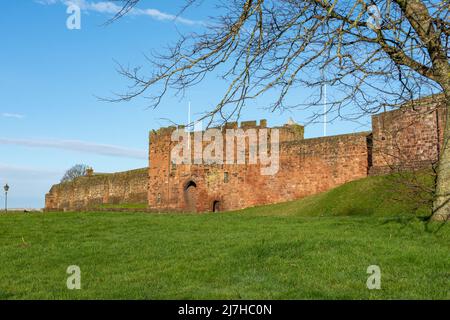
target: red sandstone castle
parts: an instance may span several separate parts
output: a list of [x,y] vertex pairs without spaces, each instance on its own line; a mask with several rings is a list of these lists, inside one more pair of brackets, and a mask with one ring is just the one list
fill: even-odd
[[[174,146],[171,136],[176,127],[161,128],[150,133],[149,168],[114,174],[91,175],[79,178],[71,182],[53,186],[46,196],[46,210],[84,210],[98,208],[107,204],[146,204],[147,210],[162,212],[176,211],[193,212],[225,211],[292,200],[325,191],[350,181],[366,177],[371,174],[381,174],[407,168],[414,169],[428,167],[437,162],[443,138],[443,130],[445,123],[445,109],[441,107],[443,96],[434,96],[409,103],[396,110],[372,116],[372,131],[350,134],[309,139],[304,139],[304,127],[297,124],[288,124],[279,128],[279,171],[273,175],[260,175],[260,164],[187,164],[175,165],[171,159],[171,151]],[[255,121],[241,122],[241,128],[259,130],[266,127],[266,121],[262,119],[258,125]],[[237,123],[229,123],[221,129],[237,128]]]

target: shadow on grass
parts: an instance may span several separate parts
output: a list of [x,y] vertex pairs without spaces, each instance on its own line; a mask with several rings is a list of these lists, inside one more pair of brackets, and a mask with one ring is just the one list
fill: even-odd
[[401,229],[411,226],[412,223],[417,222],[421,223],[425,232],[434,234],[438,234],[448,223],[447,222],[441,223],[443,222],[436,222],[431,220],[431,216],[399,216],[395,217],[391,217],[385,218],[381,225],[392,224],[397,224],[401,226]]
[[6,300],[12,298],[14,295],[13,294],[1,291],[0,292],[0,300]]

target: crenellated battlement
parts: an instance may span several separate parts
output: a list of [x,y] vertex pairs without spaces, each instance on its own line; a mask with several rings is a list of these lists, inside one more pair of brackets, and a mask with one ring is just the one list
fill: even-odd
[[[271,128],[267,126],[267,119],[262,119],[258,121],[256,120],[250,120],[238,122],[226,122],[221,126],[208,128],[211,129],[217,129],[221,130],[232,129],[270,129],[289,130],[294,129],[305,128],[301,125],[296,123],[288,123],[282,126],[274,127]],[[186,129],[187,125],[170,125],[172,126],[162,127],[156,130],[152,130],[149,134],[157,135],[161,135],[172,134],[173,131]]]

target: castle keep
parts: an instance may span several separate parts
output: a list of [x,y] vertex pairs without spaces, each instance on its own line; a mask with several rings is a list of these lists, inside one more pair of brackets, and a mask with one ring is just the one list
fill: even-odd
[[[372,131],[308,139],[304,139],[304,126],[290,123],[278,128],[279,136],[279,168],[274,175],[261,175],[261,163],[247,164],[215,164],[199,163],[175,164],[170,153],[179,141],[172,141],[172,135],[177,128],[169,127],[150,132],[149,168],[108,175],[97,175],[79,178],[72,182],[53,186],[46,196],[46,210],[82,210],[91,209],[107,204],[146,204],[149,211],[168,212],[172,211],[187,212],[202,212],[225,211],[292,200],[326,191],[347,182],[365,177],[371,174],[383,174],[397,170],[425,168],[437,162],[442,143],[446,112],[441,106],[443,96],[434,96],[406,104],[397,110],[381,113],[372,117]],[[220,129],[224,136],[228,128],[259,131],[267,127],[266,121],[255,122],[229,123]],[[248,161],[250,147],[255,147],[249,139],[245,139],[245,156]],[[192,133],[190,145],[195,144]],[[235,144],[235,154],[236,158],[238,151]]]

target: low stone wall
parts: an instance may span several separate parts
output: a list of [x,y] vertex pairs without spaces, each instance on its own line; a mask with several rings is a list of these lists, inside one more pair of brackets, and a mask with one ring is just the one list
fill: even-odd
[[139,204],[146,204],[148,191],[148,168],[147,168],[111,174],[99,174],[78,178],[73,181],[54,185],[46,196],[46,210],[51,211],[76,211],[99,207],[106,204],[124,204],[128,203]]

